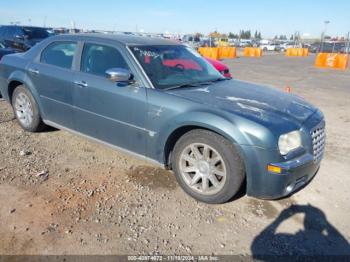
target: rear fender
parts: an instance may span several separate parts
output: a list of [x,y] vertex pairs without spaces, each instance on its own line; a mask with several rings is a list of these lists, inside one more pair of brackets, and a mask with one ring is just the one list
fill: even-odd
[[9,78],[8,82],[7,95],[6,93],[9,103],[12,99],[13,98],[9,97],[9,91],[10,83],[14,81],[17,81],[23,83],[24,87],[28,89],[31,93],[37,104],[38,105],[40,114],[43,119],[45,119],[45,113],[42,106],[41,102],[40,97],[33,83],[30,78],[29,78],[25,72],[19,71],[17,71],[19,70],[12,72]]

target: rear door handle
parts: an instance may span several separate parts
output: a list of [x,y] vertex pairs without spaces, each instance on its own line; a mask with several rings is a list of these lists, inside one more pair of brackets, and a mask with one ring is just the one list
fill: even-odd
[[28,71],[32,74],[39,75],[40,72],[38,71],[40,70],[29,68]]
[[84,81],[74,81],[74,84],[80,87],[88,87],[88,84]]

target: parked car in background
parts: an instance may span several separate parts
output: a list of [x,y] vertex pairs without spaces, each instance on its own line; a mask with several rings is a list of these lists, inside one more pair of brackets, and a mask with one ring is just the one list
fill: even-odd
[[9,54],[16,53],[19,51],[8,46],[3,42],[0,41],[0,62],[3,56]]
[[54,34],[58,35],[61,34],[67,34],[69,33],[69,29],[65,28],[54,28],[53,30]]
[[230,46],[229,39],[227,38],[218,38],[216,41],[217,46],[221,46],[225,47]]
[[314,43],[310,45],[309,50],[310,53],[315,53],[319,52],[320,48],[320,43]]
[[214,66],[224,77],[228,78],[232,78],[232,76],[229,69],[225,64],[220,61],[208,58],[205,58],[208,62]]
[[340,51],[341,53],[346,54],[350,54],[350,45],[348,45],[343,47],[340,49]]
[[195,49],[200,47],[201,45],[201,40],[199,36],[188,34],[190,35],[184,35],[181,40],[187,45]]
[[279,50],[280,52],[284,52],[289,48],[302,48],[302,44],[298,43],[290,42],[285,42],[287,43],[283,43],[279,45]]
[[[5,43],[1,42],[0,43],[0,62],[3,57],[4,56],[10,54],[12,54],[17,52],[19,51],[12,48],[9,48]],[[0,92],[0,98],[2,98],[1,91]]]
[[0,26],[0,41],[5,43],[9,47],[25,51],[29,49],[42,40],[51,36],[54,35],[53,31],[49,28],[34,27],[30,26],[24,26],[11,25],[7,26]]
[[253,45],[252,40],[248,39],[240,39],[238,43],[237,47],[252,47]]
[[201,40],[199,44],[199,47],[217,47],[217,45],[216,45],[214,40],[207,39],[205,40]]
[[315,53],[320,53],[318,52],[327,53],[342,53],[344,52],[346,47],[346,43],[344,42],[323,42],[325,43],[320,43],[312,44],[310,48],[309,49],[310,52]]
[[[218,71],[225,77],[228,78],[232,78],[232,76],[230,72],[228,67],[223,63],[218,60],[207,58],[203,58],[205,59]],[[189,63],[183,59],[177,59],[178,63],[175,63],[175,60],[172,60],[170,64],[174,64],[175,67],[175,65],[187,67],[187,68],[192,66],[193,68],[193,63]],[[184,45],[187,46],[193,49],[194,52],[196,50],[189,45],[187,44]],[[214,47],[213,45],[212,47]]]
[[264,51],[278,51],[279,47],[279,45],[275,43],[269,43],[267,44],[260,44],[259,48],[260,46],[260,50],[261,49]]
[[[63,35],[52,37],[40,43],[25,53],[6,55],[0,63],[0,90],[7,102],[11,104],[18,122],[24,130],[32,132],[41,130],[47,125],[61,128],[152,161],[173,170],[177,180],[185,192],[200,201],[211,203],[223,203],[233,198],[244,184],[248,195],[266,199],[274,199],[289,195],[307,184],[319,170],[325,147],[325,122],[322,112],[298,96],[259,85],[225,78],[197,53],[190,48],[168,40],[121,35],[91,35]],[[193,66],[187,69],[182,66],[168,66],[169,61],[181,59],[191,62]]]

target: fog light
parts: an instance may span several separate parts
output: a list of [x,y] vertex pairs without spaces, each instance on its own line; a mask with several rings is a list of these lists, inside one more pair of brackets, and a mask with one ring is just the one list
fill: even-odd
[[268,165],[267,168],[268,172],[277,173],[279,174],[283,172],[282,171],[281,167],[274,166],[272,165]]
[[288,193],[291,193],[293,190],[294,189],[294,185],[293,184],[289,185],[286,189],[287,194]]

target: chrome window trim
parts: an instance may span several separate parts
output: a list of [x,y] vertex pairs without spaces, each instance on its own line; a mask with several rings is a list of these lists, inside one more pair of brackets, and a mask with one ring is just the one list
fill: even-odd
[[150,87],[146,87],[148,88],[155,89],[155,88],[153,84],[150,80],[148,76],[139,62],[133,53],[130,49],[129,46],[126,46],[126,48],[133,59],[137,65],[140,69],[143,74],[143,75],[148,83]]

